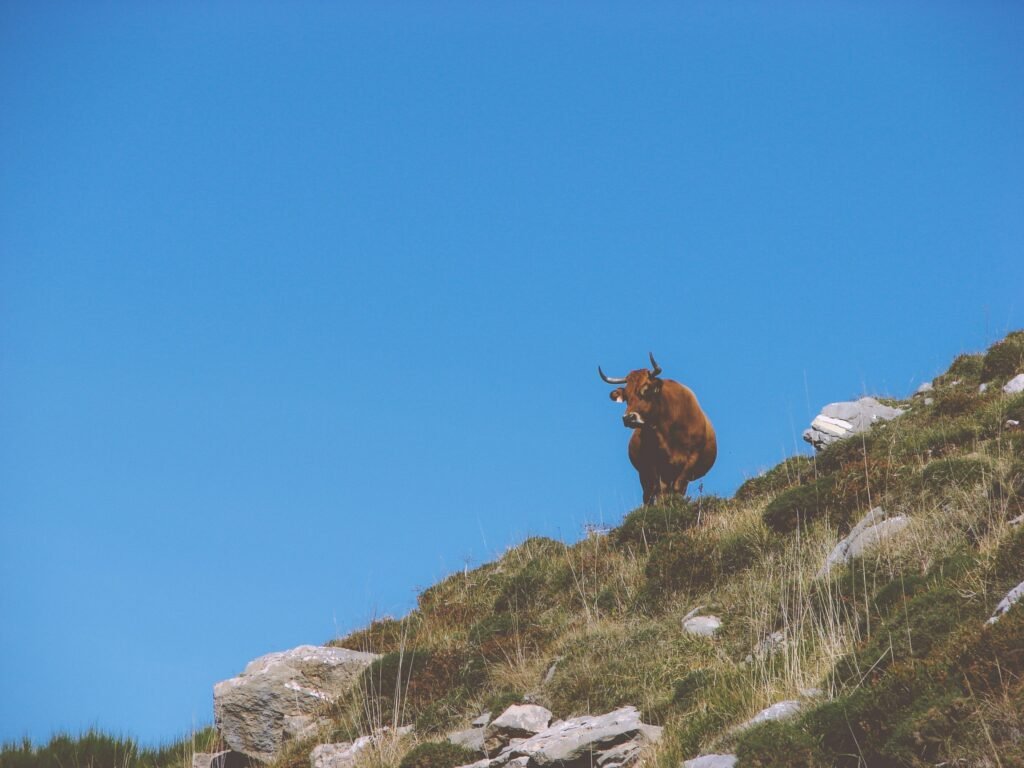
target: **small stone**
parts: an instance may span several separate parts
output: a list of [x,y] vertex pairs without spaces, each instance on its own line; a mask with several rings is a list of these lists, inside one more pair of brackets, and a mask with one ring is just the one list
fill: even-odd
[[933,391],[934,387],[932,382],[923,382],[918,388],[915,392],[915,395],[919,395],[928,392]]
[[934,399],[930,397],[926,397],[923,402],[924,402],[924,405],[929,406],[933,405],[934,401]]
[[686,619],[683,623],[683,630],[690,634],[706,637],[714,637],[722,626],[721,620],[715,616],[696,616]]
[[1020,421],[1015,419],[1008,419],[1004,426],[1008,429],[1017,429],[1020,425]]
[[988,388],[988,383],[983,383],[979,385],[978,392],[980,394],[984,393]]
[[483,713],[470,723],[475,727],[483,727],[490,723],[491,719],[491,712]]
[[1024,373],[1021,373],[1013,378],[1003,386],[1002,391],[1007,394],[1014,394],[1024,392]]

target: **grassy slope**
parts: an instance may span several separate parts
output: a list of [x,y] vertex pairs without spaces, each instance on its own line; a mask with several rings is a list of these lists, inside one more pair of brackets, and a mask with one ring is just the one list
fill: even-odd
[[[394,768],[415,744],[440,740],[481,713],[524,700],[546,705],[559,717],[637,705],[648,721],[666,725],[665,738],[647,761],[668,768],[701,752],[737,750],[741,766],[923,766],[958,760],[965,766],[1024,766],[1024,609],[1018,607],[993,627],[982,628],[1000,598],[1024,577],[1024,528],[1007,522],[1024,512],[1024,431],[1004,428],[1008,417],[1024,421],[1024,395],[1002,396],[999,385],[1024,368],[1024,332],[1016,332],[983,355],[961,356],[937,382],[932,406],[914,397],[907,415],[810,458],[794,457],[741,487],[731,500],[708,497],[635,510],[608,536],[592,536],[569,546],[543,537],[529,539],[488,565],[451,576],[420,595],[417,608],[401,620],[384,619],[335,643],[386,655],[366,672],[359,690],[332,710],[335,727],[318,740],[346,740],[382,727],[414,723],[415,735],[384,740],[363,759],[377,768]],[[893,541],[821,581],[814,576],[838,537],[875,504],[909,517],[912,524]],[[798,698],[806,688],[821,688],[826,695],[796,720],[728,736],[728,729],[779,699]],[[681,618],[699,605],[723,618],[723,631],[713,641],[681,632]],[[277,768],[305,768],[312,743],[292,745]],[[0,768],[32,768],[22,749],[11,747],[0,754]],[[772,633],[785,638],[773,654],[757,650]],[[133,768],[141,762],[93,761],[96,768]]]

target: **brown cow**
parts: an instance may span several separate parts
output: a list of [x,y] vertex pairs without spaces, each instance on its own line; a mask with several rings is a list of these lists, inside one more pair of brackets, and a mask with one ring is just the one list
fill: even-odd
[[669,493],[685,495],[688,483],[704,476],[714,464],[717,454],[716,436],[710,421],[701,409],[693,392],[685,386],[673,380],[657,378],[661,370],[650,353],[652,370],[641,369],[632,371],[624,378],[607,377],[598,366],[600,377],[608,384],[626,384],[611,392],[611,400],[627,403],[623,424],[634,431],[629,444],[629,457],[640,477],[644,504],[652,504],[659,496]]

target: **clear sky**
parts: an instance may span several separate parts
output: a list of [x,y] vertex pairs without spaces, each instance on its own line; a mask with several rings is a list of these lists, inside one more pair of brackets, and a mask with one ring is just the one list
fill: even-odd
[[53,3],[37,0],[0,4],[0,740],[98,726],[155,744],[212,720],[211,688],[259,654],[328,640],[381,615],[407,612],[417,592],[454,570],[486,561],[531,533],[575,540],[586,522],[614,523],[641,499],[620,416],[595,368],[621,376],[655,353],[666,374],[692,386],[719,432],[720,455],[704,490],[721,494],[803,447],[799,434],[823,403],[868,393],[905,396],[961,352],[978,350],[1024,322],[1024,5],[1017,2],[531,3]]

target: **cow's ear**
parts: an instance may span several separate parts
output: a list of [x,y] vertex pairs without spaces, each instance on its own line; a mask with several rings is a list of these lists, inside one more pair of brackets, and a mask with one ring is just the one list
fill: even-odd
[[656,378],[651,378],[649,385],[649,394],[654,395],[659,394],[662,388],[662,380]]
[[616,402],[625,402],[625,392],[624,388],[617,388],[610,393],[610,399]]

